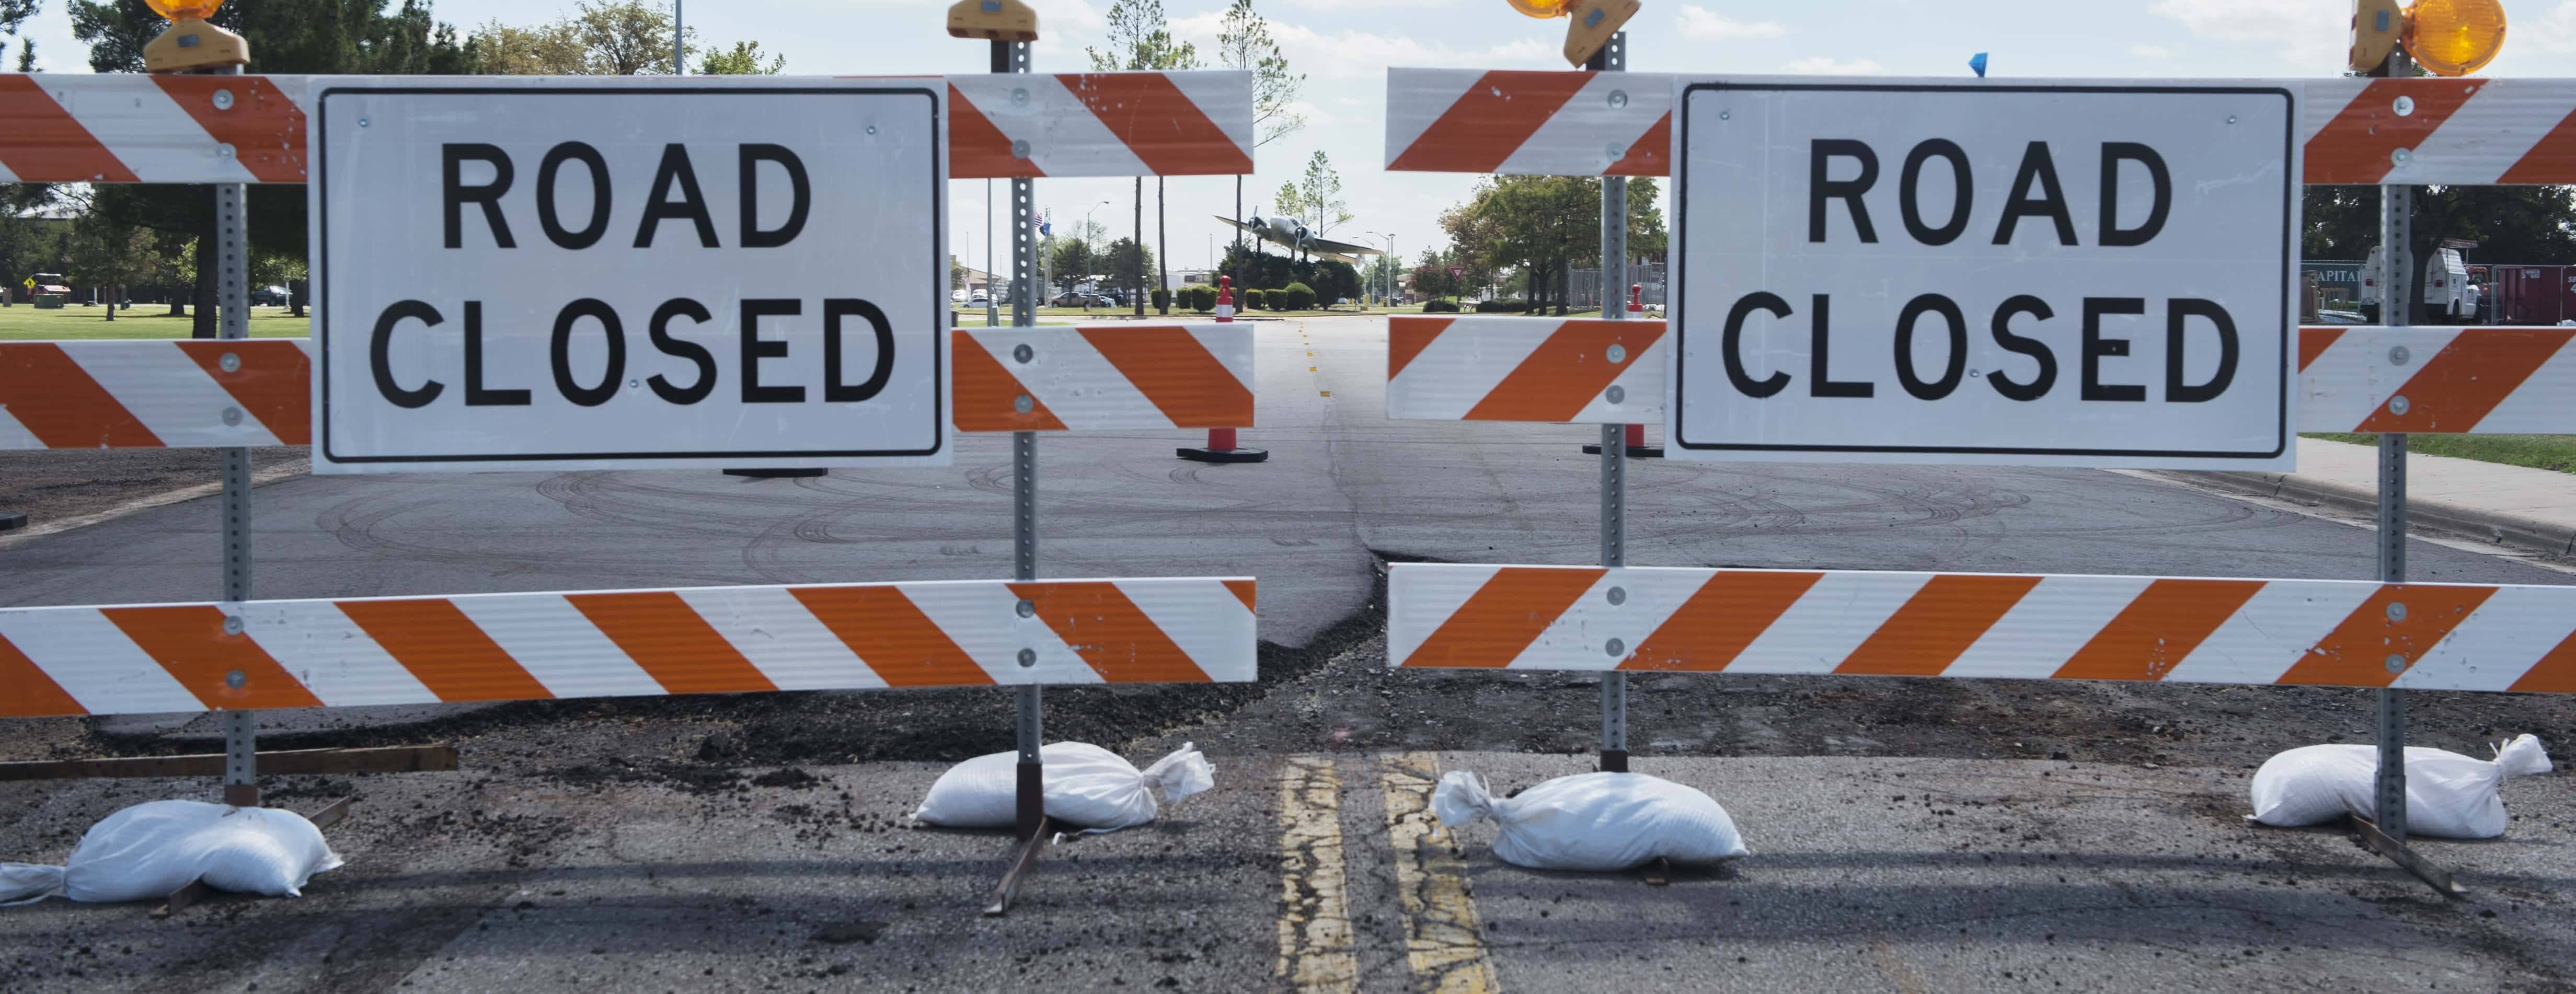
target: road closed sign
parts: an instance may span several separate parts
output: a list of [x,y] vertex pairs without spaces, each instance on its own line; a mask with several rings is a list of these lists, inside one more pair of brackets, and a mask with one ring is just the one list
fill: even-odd
[[2241,469],[2290,467],[2293,454],[2292,341],[2299,183],[2294,95],[2278,87],[1683,80],[1676,85],[1674,361],[1667,452],[1689,459]]
[[915,83],[693,81],[684,85],[459,82],[317,79],[309,145],[319,151],[309,188],[318,292],[315,472],[344,473],[432,470],[940,465],[947,463],[944,91]]

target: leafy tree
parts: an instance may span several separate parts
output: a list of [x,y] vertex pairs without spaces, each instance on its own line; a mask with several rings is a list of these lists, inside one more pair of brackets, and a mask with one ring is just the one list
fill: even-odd
[[[1469,268],[1489,274],[1515,268],[1534,304],[1554,293],[1559,315],[1566,310],[1565,270],[1574,262],[1596,260],[1600,253],[1599,221],[1600,191],[1598,178],[1572,177],[1497,176],[1481,182],[1470,201],[1443,214],[1440,222]],[[1650,180],[1632,180],[1629,201],[1629,254],[1652,255],[1664,252],[1668,240],[1660,213],[1654,209],[1655,188]]]
[[105,320],[114,321],[117,305],[128,287],[153,282],[164,266],[155,234],[149,229],[119,223],[96,216],[84,216],[72,225],[66,269],[68,279],[100,288],[107,303]]
[[1334,228],[1351,220],[1353,216],[1347,209],[1347,203],[1342,194],[1343,184],[1325,152],[1317,148],[1308,160],[1302,184],[1297,189],[1298,216],[1315,236],[1324,237]]
[[577,26],[569,20],[525,28],[506,26],[494,20],[477,30],[472,39],[482,60],[484,73],[500,75],[589,75],[588,55]]
[[[18,40],[24,24],[38,12],[41,0],[0,0],[0,35],[12,40]],[[33,39],[24,39],[20,46],[18,71],[23,73],[35,71]],[[5,49],[5,43],[0,43],[0,49]]]
[[[1252,72],[1256,149],[1303,128],[1306,121],[1294,106],[1305,77],[1290,71],[1287,60],[1271,35],[1267,23],[1253,8],[1253,0],[1233,0],[1221,21],[1218,39],[1218,63],[1225,68]],[[1234,218],[1244,218],[1243,175],[1235,176]],[[1245,245],[1245,234],[1238,229],[1234,245],[1239,252]],[[1241,282],[1250,271],[1227,268]]]
[[[469,74],[480,70],[479,45],[459,42],[452,26],[435,22],[424,0],[406,0],[389,10],[389,0],[235,0],[219,9],[211,21],[246,38],[253,58],[246,72],[276,74]],[[150,229],[162,237],[165,253],[193,261],[196,337],[214,337],[215,253],[208,251],[186,256],[170,240],[211,239],[214,221],[211,188],[203,185],[118,184],[97,186],[88,196],[85,213],[95,213],[116,224]],[[167,26],[142,0],[69,0],[74,36],[89,46],[89,65],[97,72],[141,72],[143,46]],[[299,185],[250,185],[247,235],[253,254],[306,255],[306,192]]]
[[[2576,186],[2436,186],[2414,188],[2411,251],[2418,268],[2444,237],[2477,241],[2474,260],[2539,265],[2576,263]],[[2375,186],[2307,186],[2303,206],[2302,256],[2308,258],[2361,260],[2379,243],[2380,190]]]
[[[1172,39],[1161,0],[1115,0],[1108,13],[1108,50],[1087,49],[1094,71],[1137,70],[1177,71],[1202,67],[1193,44]],[[1168,249],[1164,202],[1165,178],[1157,175],[1157,244]],[[1137,313],[1142,314],[1144,270],[1139,270],[1135,279],[1125,283],[1136,296]],[[1135,179],[1138,240],[1142,234],[1142,176]],[[1169,281],[1156,270],[1155,286],[1160,287]]]
[[[666,75],[672,71],[673,16],[667,6],[632,0],[583,0],[572,14],[554,22],[523,28],[504,25],[495,19],[477,29],[472,40],[482,58],[484,72],[499,75]],[[718,57],[756,54],[756,44],[744,43]],[[686,29],[686,55],[698,57],[695,29]]]
[[699,73],[707,75],[773,75],[782,72],[785,58],[783,54],[773,56],[767,62],[763,62],[759,43],[755,41],[736,42],[732,49],[711,51],[699,59]]
[[1094,260],[1091,246],[1083,239],[1071,238],[1057,241],[1050,254],[1050,268],[1054,283],[1059,289],[1068,290],[1090,278]]
[[1134,239],[1121,237],[1109,243],[1103,252],[1100,262],[1115,285],[1132,288],[1140,286],[1148,273],[1154,271],[1155,255],[1149,247],[1141,247]]

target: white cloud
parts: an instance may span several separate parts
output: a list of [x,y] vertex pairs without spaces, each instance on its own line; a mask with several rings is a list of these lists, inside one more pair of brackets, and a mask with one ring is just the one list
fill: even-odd
[[1685,4],[1679,8],[1675,18],[1675,28],[1682,37],[1697,40],[1754,39],[1778,37],[1786,32],[1785,27],[1776,21],[1742,22],[1727,19],[1703,7],[1693,4]]
[[2340,67],[2349,42],[2350,0],[2158,0],[2148,8],[2154,14],[2173,19],[2197,36],[2222,41],[2268,43],[2276,47],[2278,56],[2294,66],[2323,74]]
[[1782,72],[1794,74],[1837,75],[1863,75],[1880,74],[1886,71],[1883,66],[1871,59],[1860,59],[1844,61],[1824,56],[1814,56],[1783,63]]
[[2554,54],[2576,54],[2576,0],[2563,0],[2554,9],[2528,21],[2515,22],[2510,33],[2507,51],[2519,44],[2529,44],[2539,51]]
[[2142,58],[2162,60],[2172,58],[2174,54],[2171,50],[2160,46],[2148,45],[2133,45],[2128,48],[2129,54]]
[[[1454,49],[1438,44],[1427,45],[1403,34],[1377,34],[1347,30],[1326,34],[1302,25],[1274,21],[1268,26],[1273,40],[1280,45],[1292,71],[1308,75],[1310,86],[1323,81],[1374,81],[1373,91],[1382,92],[1387,67],[1564,68],[1556,42],[1524,38],[1481,49]],[[1191,42],[1213,66],[1222,13],[1210,13],[1168,20],[1175,38]]]

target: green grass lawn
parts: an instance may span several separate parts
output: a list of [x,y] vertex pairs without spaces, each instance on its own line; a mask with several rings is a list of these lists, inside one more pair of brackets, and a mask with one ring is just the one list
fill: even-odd
[[[2409,434],[2408,443],[2411,452],[2468,459],[2576,474],[2576,435],[2553,434],[2522,435]],[[2379,436],[2369,433],[2318,433],[2306,437],[2375,446]]]
[[[73,306],[58,310],[39,310],[23,303],[0,309],[0,341],[35,340],[187,338],[191,334],[193,318],[169,316],[167,304],[141,304],[118,312],[114,321],[105,320],[106,308]],[[253,307],[249,324],[252,337],[304,337],[310,334],[309,319],[291,317],[285,308]]]

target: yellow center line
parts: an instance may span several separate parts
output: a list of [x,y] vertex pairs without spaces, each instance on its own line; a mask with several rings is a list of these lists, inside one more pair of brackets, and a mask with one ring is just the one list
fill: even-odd
[[1481,920],[1467,882],[1464,861],[1453,847],[1433,838],[1439,830],[1429,799],[1440,773],[1436,754],[1421,751],[1383,760],[1384,795],[1414,991],[1430,994],[1491,994],[1500,988],[1483,942]]
[[1285,762],[1279,774],[1283,905],[1278,924],[1278,955],[1272,975],[1293,990],[1304,992],[1349,992],[1357,990],[1358,969],[1348,914],[1344,853],[1338,802],[1341,781],[1330,757],[1296,757]]

